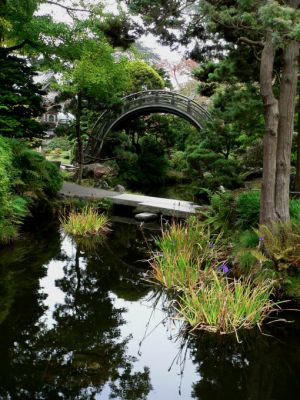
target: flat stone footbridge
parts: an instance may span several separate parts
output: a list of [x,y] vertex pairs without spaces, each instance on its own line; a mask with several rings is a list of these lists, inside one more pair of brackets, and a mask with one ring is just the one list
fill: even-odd
[[118,205],[127,206],[135,209],[134,213],[148,212],[178,218],[186,218],[196,214],[197,209],[202,207],[192,202],[173,199],[169,199],[156,197],[139,195],[126,193],[121,194],[118,192],[87,187],[69,182],[64,182],[64,183],[58,194],[64,197],[88,199],[110,199],[113,204]]

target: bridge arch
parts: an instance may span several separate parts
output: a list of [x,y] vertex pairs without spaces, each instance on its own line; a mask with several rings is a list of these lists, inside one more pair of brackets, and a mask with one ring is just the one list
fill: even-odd
[[104,111],[97,120],[90,135],[85,151],[85,163],[99,158],[105,139],[109,132],[122,122],[130,118],[151,113],[160,112],[173,114],[181,117],[187,120],[200,130],[204,128],[208,119],[210,119],[210,114],[206,109],[194,101],[182,95],[173,92],[161,90],[151,90],[131,94],[123,98],[121,110],[115,111],[109,109]]

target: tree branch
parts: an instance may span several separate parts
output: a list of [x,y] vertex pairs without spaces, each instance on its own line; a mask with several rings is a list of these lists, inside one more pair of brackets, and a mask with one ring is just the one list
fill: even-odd
[[239,39],[238,37],[238,42],[247,44],[253,46],[257,46],[264,47],[264,42],[262,41],[255,41],[250,39],[246,37],[240,37]]
[[33,45],[32,44],[28,39],[27,41],[27,39],[22,42],[16,45],[9,47],[0,47],[0,54],[7,54],[13,51],[18,50],[22,48],[27,44]]
[[92,11],[91,10],[76,8],[68,6],[66,6],[55,1],[47,0],[43,2],[49,4],[54,5],[60,7],[64,9],[68,12],[83,12],[92,13]]

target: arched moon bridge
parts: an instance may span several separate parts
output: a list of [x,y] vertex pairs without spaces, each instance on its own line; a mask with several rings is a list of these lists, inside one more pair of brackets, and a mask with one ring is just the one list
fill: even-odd
[[180,116],[188,121],[200,130],[204,128],[208,119],[210,119],[210,114],[206,109],[194,101],[186,97],[173,92],[160,90],[152,90],[135,93],[127,96],[123,98],[122,106],[117,112],[109,109],[105,110],[100,116],[94,126],[85,150],[85,163],[99,159],[104,141],[109,132],[126,120],[141,115],[152,113],[168,113]]

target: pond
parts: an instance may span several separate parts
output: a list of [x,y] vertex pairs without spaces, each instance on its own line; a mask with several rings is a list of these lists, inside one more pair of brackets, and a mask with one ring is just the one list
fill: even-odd
[[238,344],[234,336],[220,336],[202,333],[185,339],[178,336],[179,326],[168,318],[165,308],[166,298],[144,279],[147,268],[148,247],[152,245],[154,231],[141,231],[137,226],[119,223],[114,224],[113,229],[106,241],[94,245],[82,243],[78,245],[62,232],[55,220],[45,222],[44,226],[32,224],[31,232],[24,233],[21,239],[12,246],[2,249],[0,253],[0,399],[60,399],[185,400],[189,399],[210,400],[232,399],[267,400],[298,399],[300,390],[299,370],[300,366],[300,318],[296,312],[284,315],[294,323],[275,323],[263,329],[266,335],[254,330],[241,335],[242,343]]

